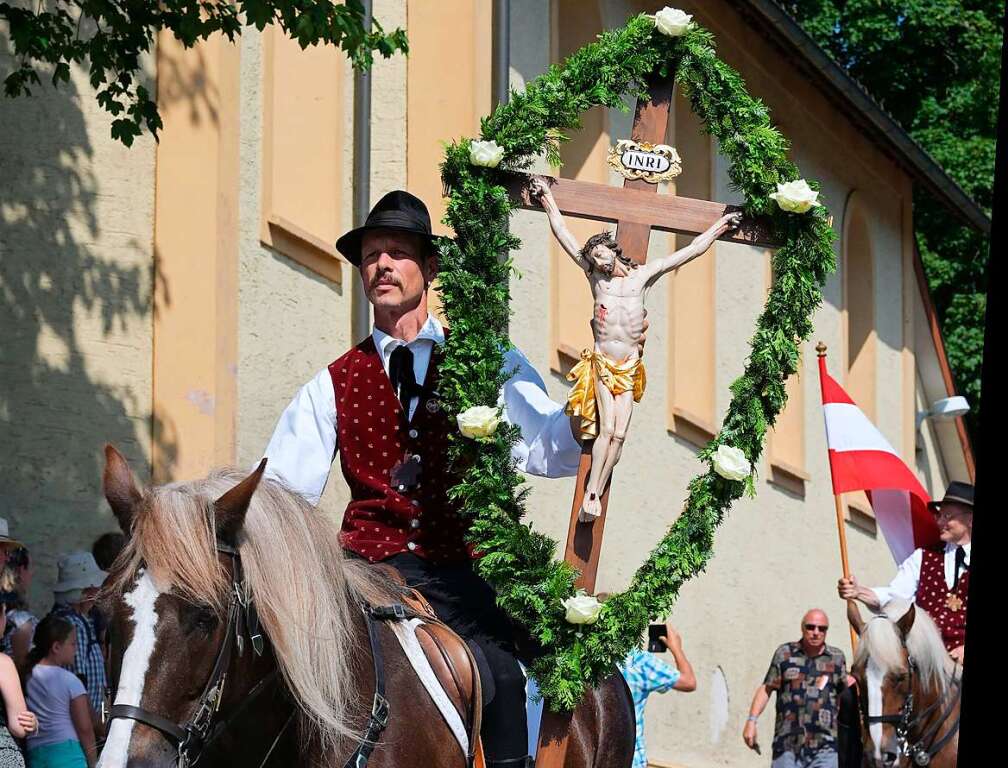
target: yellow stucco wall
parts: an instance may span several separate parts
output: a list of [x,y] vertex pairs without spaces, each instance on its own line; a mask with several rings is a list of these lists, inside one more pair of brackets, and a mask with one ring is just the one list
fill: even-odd
[[[263,150],[262,111],[264,42],[260,34],[249,32],[243,36],[241,47],[241,120],[239,290],[238,300],[240,333],[237,374],[239,421],[237,427],[237,463],[245,467],[259,459],[277,418],[299,387],[320,369],[343,353],[350,345],[350,287],[358,273],[341,259],[335,264],[342,274],[339,281],[330,280],[303,265],[280,247],[272,247],[261,241],[263,190],[260,163]],[[373,70],[371,200],[376,201],[390,190],[406,187],[406,60],[401,56],[386,60],[378,57]],[[339,210],[333,211],[334,231],[342,233],[352,226],[352,164],[353,73],[348,65],[342,71],[340,156],[334,159],[330,178],[339,184]],[[406,3],[378,0],[373,12],[387,29],[406,25]],[[344,483],[334,475],[320,506],[331,514],[341,514],[348,497]],[[287,73],[277,71],[274,88],[282,88]],[[299,148],[305,157],[312,157],[312,145]],[[310,186],[301,193],[311,197]],[[317,176],[309,183],[321,183]]]
[[218,34],[188,50],[165,32],[158,41],[158,73],[172,72],[173,77],[158,77],[158,99],[164,125],[157,150],[155,252],[156,275],[155,288],[153,386],[155,428],[154,476],[158,482],[202,476],[211,467],[235,462],[237,320],[238,138],[238,91],[239,61],[237,45]]

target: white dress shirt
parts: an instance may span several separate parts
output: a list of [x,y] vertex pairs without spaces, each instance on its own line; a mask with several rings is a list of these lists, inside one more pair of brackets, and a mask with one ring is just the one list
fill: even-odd
[[[896,599],[914,600],[919,582],[923,556],[923,549],[917,549],[901,564],[892,582],[886,587],[873,587],[872,590],[878,598],[880,605],[884,605],[891,600]],[[945,547],[944,558],[945,579],[948,589],[952,591],[955,575],[955,554],[957,545],[948,542]],[[962,545],[965,552],[964,566],[969,567],[970,560],[971,543]]]
[[[313,504],[317,504],[326,485],[337,448],[336,412],[335,393],[328,368],[324,368],[301,388],[281,416],[265,451],[268,461],[266,475],[281,482]],[[502,389],[498,403],[503,409],[504,420],[520,427],[521,437],[511,451],[519,469],[529,474],[550,477],[576,476],[582,448],[571,432],[570,421],[563,406],[549,399],[543,380],[524,355],[519,350],[509,350],[504,357],[503,371],[514,371]],[[418,384],[425,380],[434,344],[442,345],[445,339],[443,327],[433,315],[429,316],[417,337],[407,345],[413,353],[414,370]],[[392,350],[404,343],[375,328],[372,335],[387,375]],[[411,419],[418,404],[418,397],[412,397],[408,412]]]
[[[390,356],[398,346],[405,346],[412,352],[414,373],[416,382],[421,387],[424,383],[434,344],[440,345],[444,343],[443,329],[433,315],[428,315],[428,319],[416,337],[408,344],[385,333],[377,328],[373,329],[372,338],[380,356],[386,375],[389,375]],[[408,420],[412,420],[419,401],[419,396],[410,397],[408,412]]]

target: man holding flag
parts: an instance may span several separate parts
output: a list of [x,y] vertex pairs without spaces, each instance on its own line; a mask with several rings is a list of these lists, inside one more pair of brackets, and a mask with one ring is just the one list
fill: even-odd
[[[826,370],[824,344],[817,345],[829,460],[835,497],[843,573],[838,585],[839,596],[846,600],[859,600],[874,610],[895,598],[912,599],[937,623],[952,658],[962,663],[968,593],[968,572],[973,503],[973,485],[951,482],[942,503],[933,503],[913,471],[903,461],[885,437]],[[896,576],[888,587],[867,588],[859,585],[849,570],[842,510],[842,493],[865,490],[876,519],[896,562],[901,564]]]
[[840,579],[838,586],[839,596],[845,600],[856,599],[874,610],[892,599],[911,599],[927,612],[937,625],[951,657],[958,663],[963,663],[968,591],[974,488],[969,483],[951,482],[941,503],[932,502],[928,506],[935,512],[943,548],[918,548],[900,565],[895,577],[887,587],[870,588],[859,585],[854,577]]

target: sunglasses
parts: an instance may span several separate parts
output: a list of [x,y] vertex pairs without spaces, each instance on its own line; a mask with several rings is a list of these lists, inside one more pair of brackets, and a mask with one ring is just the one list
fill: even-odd
[[805,623],[804,628],[807,631],[819,630],[820,632],[825,633],[828,631],[828,625],[806,624]]

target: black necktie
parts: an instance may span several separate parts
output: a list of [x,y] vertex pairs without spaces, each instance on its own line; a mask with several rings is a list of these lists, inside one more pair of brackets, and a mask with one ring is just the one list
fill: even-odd
[[965,565],[965,561],[966,555],[964,547],[960,545],[956,547],[955,558],[955,567],[953,585],[953,591],[957,587],[959,578],[960,570],[968,570]]
[[413,353],[406,345],[399,345],[392,351],[389,361],[389,376],[394,390],[404,410],[408,412],[411,398],[419,394],[414,370]]

